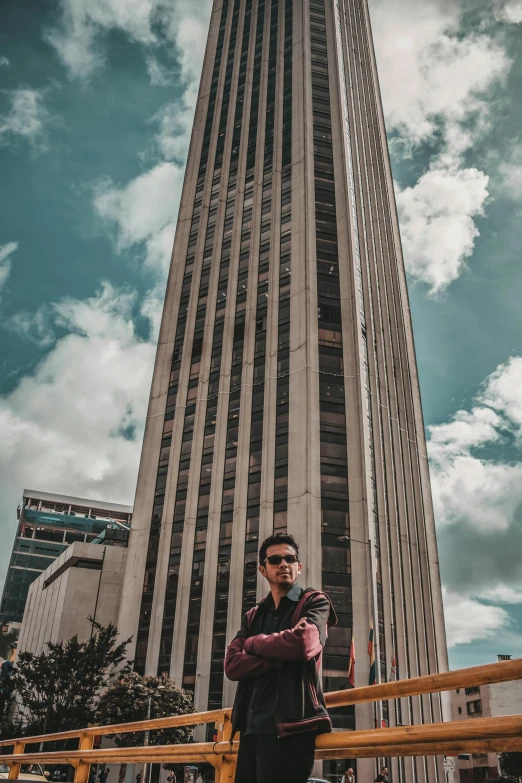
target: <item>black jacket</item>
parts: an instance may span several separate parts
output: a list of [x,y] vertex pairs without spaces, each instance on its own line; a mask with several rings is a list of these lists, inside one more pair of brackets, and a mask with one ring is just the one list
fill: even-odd
[[[320,668],[323,646],[326,640],[327,628],[337,624],[337,619],[331,601],[325,593],[308,588],[302,594],[293,616],[291,629],[267,635],[256,633],[256,616],[260,603],[244,615],[241,629],[227,649],[225,661],[225,673],[229,679],[239,681],[232,714],[233,737],[237,731],[244,731],[254,679],[272,668],[279,669],[276,693],[275,716],[279,738],[303,732],[325,733],[331,731],[331,722],[325,705],[320,676]],[[330,609],[327,627],[320,629],[314,623],[314,607],[329,602]]]

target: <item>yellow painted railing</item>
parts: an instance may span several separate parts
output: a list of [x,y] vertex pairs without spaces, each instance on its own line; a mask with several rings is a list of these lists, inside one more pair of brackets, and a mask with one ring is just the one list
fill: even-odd
[[[0,748],[13,747],[12,753],[1,756],[1,762],[10,765],[9,779],[18,779],[21,763],[70,764],[75,767],[75,783],[88,783],[90,765],[96,763],[210,763],[216,768],[216,783],[233,783],[239,740],[231,741],[231,710],[226,709],[109,726],[101,726],[34,737],[0,741]],[[478,718],[451,722],[358,731],[339,731],[318,736],[316,742],[316,759],[397,757],[405,756],[450,755],[474,753],[522,751],[522,714],[498,718]],[[500,663],[325,694],[327,707],[336,707],[446,691],[461,688],[522,679],[522,659]],[[217,741],[213,742],[127,748],[93,748],[95,736],[107,736],[124,733],[211,723],[216,725]],[[78,738],[78,750],[25,752],[25,746]]]

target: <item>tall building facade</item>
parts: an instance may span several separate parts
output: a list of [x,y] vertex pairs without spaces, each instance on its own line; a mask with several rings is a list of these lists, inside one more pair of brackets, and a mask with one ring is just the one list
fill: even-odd
[[[405,275],[367,4],[365,0],[214,0],[156,359],[129,548],[119,631],[134,635],[136,670],[150,674],[165,670],[182,687],[193,689],[198,710],[232,704],[233,686],[222,676],[225,647],[240,625],[242,614],[267,591],[257,572],[258,543],[273,531],[289,530],[300,542],[304,585],[321,586],[330,593],[340,621],[328,638],[323,665],[325,689],[346,688],[350,641],[355,638],[357,686],[369,683],[368,635],[374,625],[378,681],[389,678],[393,658],[400,679],[448,668],[439,572],[424,430]],[[336,727],[367,728],[385,719],[390,725],[428,722],[442,718],[440,697],[425,697],[334,712]],[[423,760],[395,763],[394,773],[405,780],[436,780],[437,764]]]
[[23,493],[23,499],[17,511],[18,520],[14,543],[0,603],[0,622],[9,624],[22,622],[30,585],[74,542],[91,542],[100,540],[118,546],[125,545],[132,516],[132,507],[100,501],[26,489]]

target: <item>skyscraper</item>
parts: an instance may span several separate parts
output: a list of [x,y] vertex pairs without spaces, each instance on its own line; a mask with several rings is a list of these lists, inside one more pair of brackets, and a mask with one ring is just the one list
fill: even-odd
[[[300,541],[305,585],[322,586],[331,596],[340,619],[326,646],[323,672],[326,690],[346,687],[352,634],[356,643],[355,685],[369,683],[368,636],[375,627],[376,681],[387,680],[395,657],[397,678],[412,677],[448,668],[441,592],[424,431],[405,276],[377,75],[366,0],[215,0],[213,8],[162,321],[138,483],[120,624],[122,634],[135,634],[135,667],[141,672],[167,671],[182,686],[193,689],[198,710],[231,704],[234,690],[223,678],[224,647],[239,627],[242,614],[266,591],[257,573],[258,543],[274,530],[288,530]],[[394,704],[335,711],[336,726],[366,728],[383,719],[391,724],[440,720],[440,698],[427,696]],[[436,780],[436,765],[420,760],[395,768],[405,780]]]

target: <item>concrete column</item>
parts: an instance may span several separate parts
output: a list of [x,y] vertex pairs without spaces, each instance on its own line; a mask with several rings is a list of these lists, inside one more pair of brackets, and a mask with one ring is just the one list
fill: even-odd
[[[195,695],[194,703],[197,710],[207,710],[211,660],[219,544],[219,539],[229,402],[229,396],[225,389],[230,387],[230,363],[232,359],[232,342],[237,304],[237,282],[241,241],[241,231],[244,206],[244,187],[251,101],[252,75],[253,70],[257,11],[258,1],[253,1],[247,70],[248,74],[245,90],[240,147],[240,158],[237,175],[237,194],[235,208],[235,225],[230,260],[226,318],[227,322],[226,369],[224,352],[221,366],[227,374],[227,384],[222,377],[223,390],[221,406],[218,410],[218,424],[216,428],[215,451],[210,501],[204,578]],[[240,416],[239,444],[236,463],[236,499],[244,484],[244,468],[248,469],[248,457],[250,416],[246,416],[243,406],[251,397],[251,389],[245,385],[246,355],[243,351],[242,394]],[[244,533],[245,501],[235,503],[235,517],[233,525],[233,537],[237,536],[237,528],[244,547]],[[242,582],[242,570],[234,567],[231,560],[231,595],[241,591]],[[249,335],[252,331],[252,315],[255,336],[255,314],[247,310],[245,314],[245,347]],[[249,292],[257,287],[257,265],[254,260],[249,272]],[[240,591],[234,583],[240,575],[241,581]],[[254,285],[254,267],[256,272]],[[225,353],[225,337],[223,347]]]
[[288,531],[299,540],[303,568],[302,585],[321,586],[321,548],[320,449],[317,302],[317,282],[315,236],[315,211],[312,102],[310,56],[310,10],[308,0],[294,3],[293,29],[294,33],[293,57],[292,182],[292,260],[290,318],[289,444],[288,481]]

